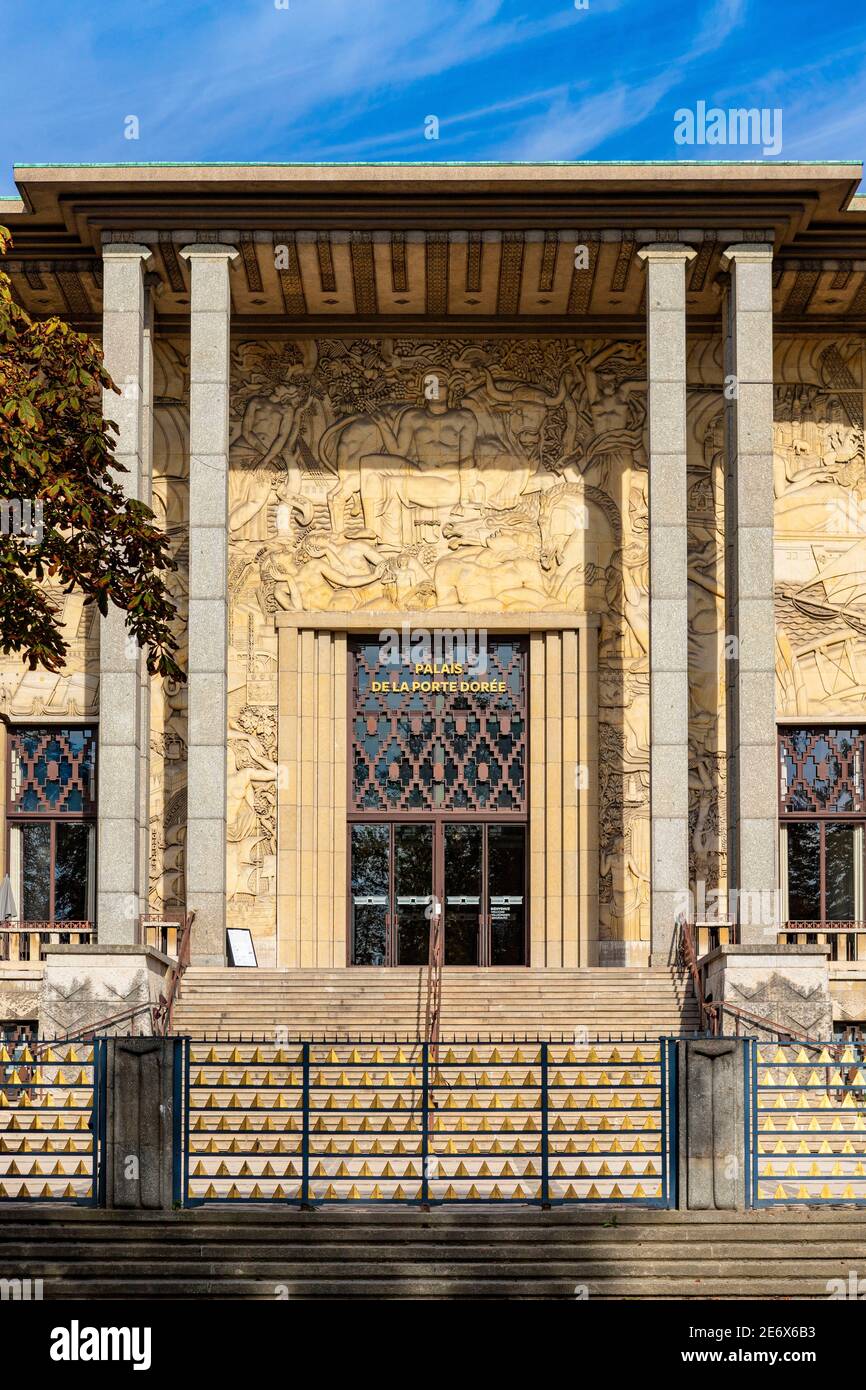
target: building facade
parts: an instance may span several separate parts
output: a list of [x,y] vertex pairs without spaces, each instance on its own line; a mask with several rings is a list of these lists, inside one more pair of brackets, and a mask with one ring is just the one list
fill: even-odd
[[107,166],[18,169],[18,197],[0,201],[14,244],[2,267],[31,315],[58,314],[98,337],[121,396],[106,396],[128,492],[148,502],[172,539],[185,686],[149,677],[117,611],[103,621],[75,595],[58,595],[71,656],[62,676],[0,663],[5,813],[0,843],[20,925],[66,939],[119,947],[141,940],[142,923],[194,912],[193,963],[225,964],[227,929],[248,929],[258,966],[291,969],[424,964],[431,913],[442,913],[446,966],[575,968],[668,965],[676,951],[678,918],[732,924],[724,938],[750,947],[828,942],[838,1022],[866,1020],[864,869],[866,690],[866,367],[866,199],[856,196],[860,165]]

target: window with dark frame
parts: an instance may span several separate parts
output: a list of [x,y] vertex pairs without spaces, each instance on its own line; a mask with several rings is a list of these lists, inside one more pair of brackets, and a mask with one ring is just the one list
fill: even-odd
[[97,796],[96,787],[96,726],[24,726],[10,727],[6,804],[9,872],[18,923],[38,926],[93,922],[95,915],[95,869]]
[[[783,923],[788,934],[809,936],[830,931],[837,933],[864,926],[864,827],[866,823],[866,794],[864,790],[864,730],[858,727],[803,726],[781,728],[779,738],[780,794],[780,868]],[[855,958],[856,943],[852,935],[846,942],[842,957]]]

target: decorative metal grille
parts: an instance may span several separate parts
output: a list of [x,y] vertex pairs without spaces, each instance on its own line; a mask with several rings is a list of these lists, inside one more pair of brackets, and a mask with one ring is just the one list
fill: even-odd
[[370,1202],[616,1202],[669,1207],[675,1200],[673,1109],[675,1043],[664,1039],[641,1043],[453,1042],[440,1044],[438,1058],[429,1044],[393,1043],[190,1044],[186,1202],[209,1200],[295,1201],[305,1203]]
[[95,1198],[94,1074],[96,1045],[92,1043],[37,1044],[34,1040],[24,1044],[0,1043],[0,1199],[92,1202]]
[[752,1089],[751,1118],[752,1204],[866,1202],[866,1061],[863,1044],[761,1043],[750,1040]]
[[505,811],[523,813],[526,805],[526,644],[512,639],[487,642],[485,670],[422,670],[433,663],[409,661],[383,665],[379,643],[365,640],[352,643],[352,776],[351,809],[356,812]]
[[783,814],[809,812],[840,814],[863,814],[866,809],[866,796],[864,792],[863,731],[856,728],[791,728],[782,730],[780,740],[780,808]]
[[41,727],[12,729],[10,740],[10,813],[32,815],[88,815],[96,812],[96,731],[90,728]]

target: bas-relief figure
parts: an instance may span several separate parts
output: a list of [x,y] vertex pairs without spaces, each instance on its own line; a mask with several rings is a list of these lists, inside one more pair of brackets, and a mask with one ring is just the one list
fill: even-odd
[[622,742],[624,753],[602,790],[603,932],[614,939],[648,940],[648,554],[644,352],[641,344],[542,339],[392,339],[241,343],[233,352],[230,440],[229,915],[256,932],[261,963],[268,963],[273,938],[276,674],[275,613],[279,610],[372,612],[464,608],[471,612],[598,611],[601,615],[601,719]]
[[94,717],[98,711],[99,631],[99,616],[93,605],[85,605],[81,594],[71,593],[47,583],[44,589],[60,615],[63,635],[69,648],[66,666],[61,673],[53,673],[40,668],[29,670],[12,655],[0,655],[0,712],[13,722],[37,721],[41,718],[81,720]]
[[687,396],[688,451],[687,456],[689,726],[689,787],[690,877],[698,896],[716,893],[726,882],[725,737],[724,704],[725,700],[724,505],[725,447],[723,405],[717,387],[690,387]]
[[784,341],[777,343],[774,446],[777,678],[780,715],[847,714],[861,718],[866,687],[866,469],[864,454],[863,346],[858,340]]

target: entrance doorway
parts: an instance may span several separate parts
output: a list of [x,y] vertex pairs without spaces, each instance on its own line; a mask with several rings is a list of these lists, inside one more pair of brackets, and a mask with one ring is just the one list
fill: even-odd
[[351,641],[349,820],[349,962],[355,965],[427,965],[429,956],[431,917],[442,927],[445,965],[518,966],[526,964],[527,765],[526,643],[522,639],[453,632],[449,655],[405,641],[397,650],[366,637]]
[[426,965],[428,958],[431,915],[442,913],[444,964],[470,966],[521,966],[526,964],[526,826],[524,821],[481,821],[439,818],[431,821],[363,821],[350,824],[351,921],[349,934],[352,965]]

